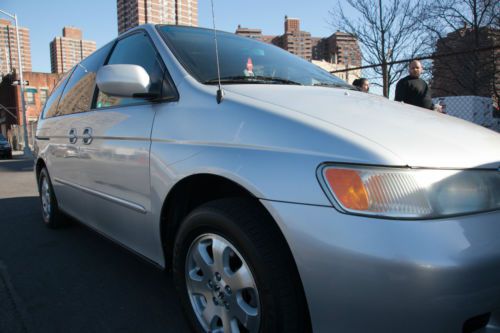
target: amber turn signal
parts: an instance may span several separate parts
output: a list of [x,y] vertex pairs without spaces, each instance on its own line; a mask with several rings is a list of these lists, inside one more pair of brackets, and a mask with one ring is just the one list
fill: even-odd
[[368,194],[359,174],[356,170],[330,168],[325,171],[325,177],[331,189],[334,193],[336,197],[345,208],[356,210],[367,210],[369,207]]

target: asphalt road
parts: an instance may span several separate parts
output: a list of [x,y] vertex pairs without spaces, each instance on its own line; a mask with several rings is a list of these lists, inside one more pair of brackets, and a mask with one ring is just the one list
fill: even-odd
[[188,325],[181,312],[170,274],[162,271],[83,226],[75,222],[59,230],[51,230],[42,225],[32,162],[18,157],[13,160],[0,160],[0,333],[35,332],[86,332],[149,332],[189,332]]

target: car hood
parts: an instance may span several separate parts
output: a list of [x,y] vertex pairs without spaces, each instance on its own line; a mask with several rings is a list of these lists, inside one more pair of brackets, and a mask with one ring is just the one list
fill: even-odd
[[500,134],[460,119],[425,109],[388,100],[383,97],[354,91],[334,88],[273,85],[228,85],[223,88],[230,92],[288,109],[288,110],[312,117],[320,121],[332,124],[332,132],[337,127],[343,128],[378,144],[401,158],[409,167],[457,168],[482,168],[497,169],[500,165]]

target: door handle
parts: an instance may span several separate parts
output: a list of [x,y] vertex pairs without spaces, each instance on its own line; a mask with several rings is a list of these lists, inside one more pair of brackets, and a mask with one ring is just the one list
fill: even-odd
[[78,138],[77,136],[77,132],[75,128],[71,128],[69,132],[69,141],[71,144],[75,144],[76,143]]
[[84,129],[82,137],[83,143],[87,145],[91,144],[92,140],[93,140],[92,133],[92,129],[88,127]]

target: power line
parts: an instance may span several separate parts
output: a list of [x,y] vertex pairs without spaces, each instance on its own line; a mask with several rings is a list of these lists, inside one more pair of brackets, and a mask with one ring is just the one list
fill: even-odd
[[[418,56],[414,58],[410,59],[399,60],[385,63],[389,65],[404,63],[408,63],[414,60],[422,60],[435,59],[466,54],[480,52],[490,51],[500,49],[500,46],[489,46],[491,47],[476,48],[469,50],[440,54],[435,54],[422,56]],[[330,71],[330,73],[338,73],[371,68],[382,66],[382,64],[376,64],[374,65],[370,65],[355,67],[351,67],[349,68]]]

